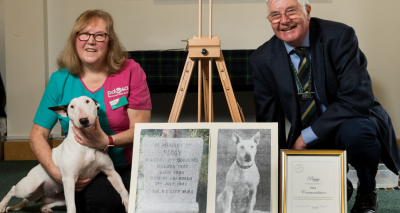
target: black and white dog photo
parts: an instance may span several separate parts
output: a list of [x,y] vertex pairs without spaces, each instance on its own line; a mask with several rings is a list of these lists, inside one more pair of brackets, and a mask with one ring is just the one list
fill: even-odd
[[271,131],[268,129],[219,129],[217,143],[217,161],[216,200],[215,213],[261,213],[270,212],[271,180]]

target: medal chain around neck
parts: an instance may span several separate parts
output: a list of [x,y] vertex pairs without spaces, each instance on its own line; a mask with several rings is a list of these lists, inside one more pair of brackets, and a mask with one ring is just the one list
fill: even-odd
[[[294,77],[299,91],[299,93],[303,93],[300,99],[300,105],[302,125],[303,129],[307,128],[310,125],[317,120],[318,116],[317,114],[315,101],[313,98],[304,100],[302,100],[303,96],[308,96],[312,97],[310,93],[312,88],[312,72],[311,65],[308,65],[306,56],[304,48],[296,48],[292,50],[294,53],[300,57],[300,62],[299,71],[297,72],[292,62],[291,63],[291,67],[294,73]],[[305,80],[308,78],[307,82]]]

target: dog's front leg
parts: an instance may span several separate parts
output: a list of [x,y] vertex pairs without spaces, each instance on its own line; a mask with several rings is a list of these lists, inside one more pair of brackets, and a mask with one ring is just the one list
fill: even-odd
[[249,204],[246,209],[246,213],[253,213],[254,205],[255,207],[256,199],[257,189],[253,189],[255,190],[250,190],[249,193]]
[[226,197],[224,206],[225,210],[224,208],[224,213],[231,213],[232,204],[233,194],[233,189],[230,187],[226,187],[225,189],[226,193]]
[[76,213],[75,198],[75,187],[76,179],[72,177],[63,177],[62,180],[63,181],[65,200],[67,209],[67,213]]
[[15,192],[15,187],[14,185],[11,189],[3,199],[0,203],[0,213],[4,213],[8,212],[7,206],[9,201],[10,201],[13,196],[14,198]]
[[113,169],[106,169],[102,171],[108,176],[108,179],[112,185],[120,195],[122,200],[122,203],[125,207],[126,212],[128,212],[128,208],[129,196],[128,192],[125,187],[119,174]]

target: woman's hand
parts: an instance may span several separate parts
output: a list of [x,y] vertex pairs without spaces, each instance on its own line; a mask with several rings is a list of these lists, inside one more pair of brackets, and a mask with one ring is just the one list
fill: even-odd
[[49,166],[47,169],[47,171],[52,178],[57,182],[61,184],[63,184],[62,179],[62,175],[58,167],[54,165],[55,166]]
[[[86,186],[92,182],[92,179],[88,178],[86,179],[78,179],[76,183],[75,184],[75,191],[82,191]],[[62,175],[60,171],[57,166],[57,169],[51,169],[47,172],[49,172],[51,177],[57,182],[61,184],[63,184],[62,179]]]
[[75,191],[79,191],[77,192],[81,191],[88,185],[92,182],[92,179],[89,178],[85,179],[80,179],[78,178],[77,182],[75,184]]
[[[63,184],[62,179],[62,175],[58,167],[47,170],[48,171],[50,176],[57,182],[61,184]],[[79,177],[77,181],[75,184],[75,191],[82,191],[86,186],[92,182],[92,179],[89,178],[85,179],[79,179]]]
[[95,125],[94,129],[85,128],[79,129],[74,126],[72,126],[73,132],[74,130],[75,135],[74,137],[76,141],[82,145],[93,148],[101,149],[105,149],[108,145],[109,141],[108,137],[102,129],[101,129],[99,121],[99,117],[96,117]]

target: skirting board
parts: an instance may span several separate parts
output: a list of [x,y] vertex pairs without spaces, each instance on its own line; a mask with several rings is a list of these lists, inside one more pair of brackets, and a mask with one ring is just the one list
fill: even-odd
[[[5,161],[10,160],[37,160],[37,159],[32,150],[28,141],[17,141],[9,142],[5,141],[4,144],[4,159]],[[52,139],[48,141],[51,148],[55,148],[56,147],[62,143],[63,139]]]
[[[37,160],[37,159],[30,147],[30,146],[28,141],[19,141],[7,142],[8,141],[4,142],[4,160]],[[52,139],[48,141],[51,148],[55,148],[56,147],[62,143],[63,139]],[[400,139],[396,139],[399,146],[400,148]],[[1,152],[3,150],[1,149],[0,149]]]

